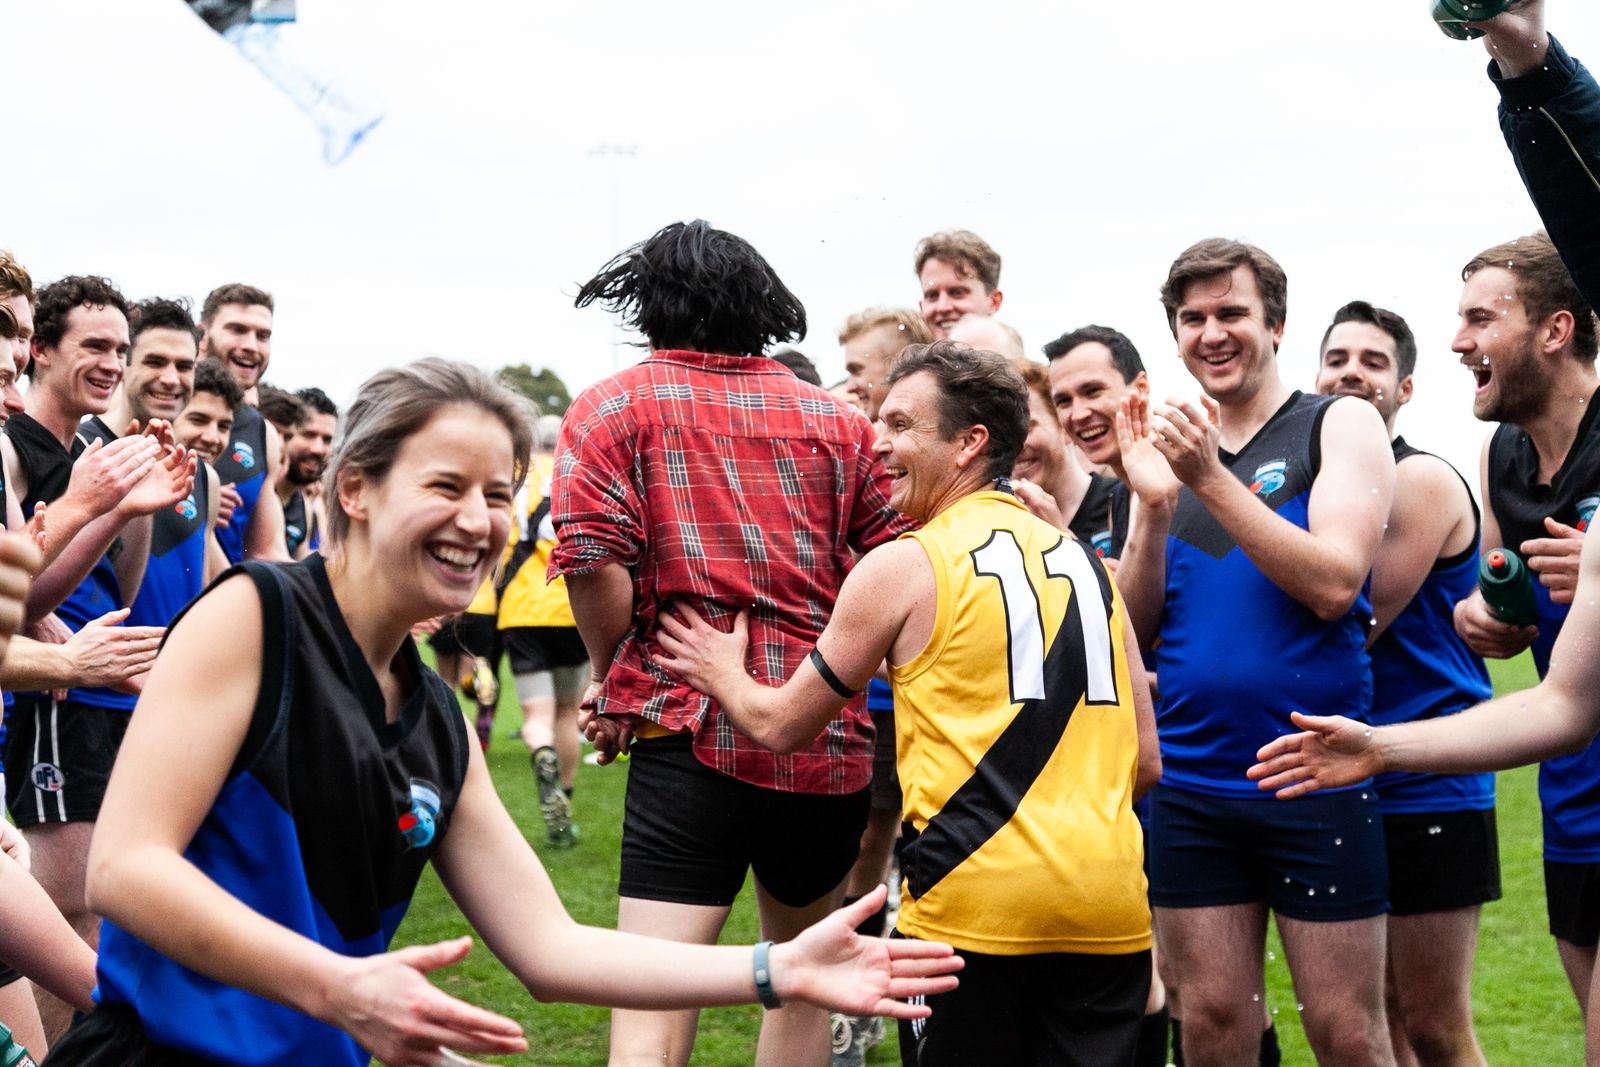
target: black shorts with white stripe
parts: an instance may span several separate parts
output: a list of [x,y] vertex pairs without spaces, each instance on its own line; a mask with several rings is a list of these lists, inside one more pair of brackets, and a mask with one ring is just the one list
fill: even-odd
[[7,807],[16,826],[96,820],[112,767],[132,713],[127,711],[38,695],[18,695],[7,717],[7,735],[4,759]]

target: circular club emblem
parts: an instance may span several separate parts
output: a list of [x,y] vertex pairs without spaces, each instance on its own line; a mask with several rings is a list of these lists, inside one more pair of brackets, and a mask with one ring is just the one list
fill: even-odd
[[30,776],[34,786],[39,791],[52,793],[59,792],[64,786],[65,773],[54,764],[42,762],[34,765],[30,772]]

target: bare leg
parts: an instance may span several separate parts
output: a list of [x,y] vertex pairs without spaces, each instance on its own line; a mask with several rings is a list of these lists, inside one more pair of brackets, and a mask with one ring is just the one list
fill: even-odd
[[[827,1067],[832,1059],[828,1012],[824,1009],[805,1005],[792,1004],[764,1014],[755,1062],[756,1067]],[[825,917],[839,906],[843,896],[843,883],[821,899],[801,908],[788,907],[772,898],[758,880],[756,886],[763,938],[781,941],[792,939],[809,926]]]
[[1264,997],[1264,959],[1267,909],[1262,903],[1216,907],[1156,909],[1165,964],[1183,995],[1182,1038],[1186,1067],[1254,1067],[1259,1055]]
[[[617,1010],[612,1013],[609,1066],[614,1067],[685,1067],[693,1047],[698,1017],[696,1010],[666,1012]],[[618,930],[687,943],[715,944],[730,909],[622,897],[619,903]]]
[[[73,929],[92,949],[98,947],[99,917],[88,910],[84,891],[87,854],[94,827],[92,822],[38,824],[22,830],[31,848],[31,873],[49,895]],[[45,1036],[52,1045],[59,1040],[70,1024],[74,1008],[41,988],[35,987],[34,992]]]
[[1471,907],[1407,916],[1392,916],[1388,919],[1390,972],[1396,992],[1402,1030],[1420,1067],[1487,1067],[1474,1032],[1471,1009],[1471,981],[1481,907]]
[[1304,1004],[1303,1021],[1309,1044],[1322,1067],[1395,1067],[1384,1010],[1383,989],[1387,918],[1381,915],[1366,919],[1322,923],[1294,920],[1279,915],[1277,921],[1298,999]]
[[1582,946],[1557,938],[1556,944],[1563,967],[1579,1004],[1580,1012],[1588,1018],[1596,959],[1596,946]]
[[1391,1046],[1398,1067],[1421,1067],[1406,1032],[1404,1018],[1395,984],[1395,969],[1393,958],[1395,931],[1391,926],[1390,935],[1390,960],[1385,972],[1385,1011]]
[[[1600,987],[1595,987],[1592,976],[1595,950],[1591,947],[1588,952],[1591,981],[1584,1010],[1585,1025],[1586,1067],[1600,1067],[1600,1033],[1597,1033],[1596,1020],[1600,1020]],[[1570,946],[1558,940],[1558,946],[1570,947],[1579,952],[1584,951],[1577,946]]]

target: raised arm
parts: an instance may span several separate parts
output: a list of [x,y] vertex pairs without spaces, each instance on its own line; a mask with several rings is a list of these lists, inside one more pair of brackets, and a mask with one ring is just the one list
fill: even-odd
[[1158,445],[1180,479],[1191,488],[1252,562],[1272,583],[1327,622],[1347,613],[1363,589],[1384,530],[1393,492],[1394,464],[1388,436],[1380,416],[1371,405],[1354,398],[1335,399],[1323,417],[1320,437],[1322,460],[1308,502],[1308,528],[1303,530],[1268,508],[1219,461],[1217,407],[1206,397],[1204,410],[1190,403],[1165,408],[1156,421]]
[[[783,753],[801,750],[818,736],[849,698],[828,681],[809,658],[780,686],[765,685],[750,676],[746,666],[747,636],[744,613],[735,617],[731,634],[718,630],[687,605],[677,603],[660,614],[657,638],[665,654],[656,663],[679,674],[691,685],[716,699],[733,724],[764,747]],[[917,601],[935,595],[933,571],[921,546],[912,541],[897,541],[879,546],[864,556],[844,581],[829,622],[815,646],[836,681],[850,694],[862,690],[893,647]],[[903,663],[906,657],[889,657]]]
[[1165,606],[1166,550],[1179,484],[1167,462],[1155,446],[1150,425],[1149,401],[1143,394],[1136,392],[1125,398],[1114,422],[1130,493],[1130,526],[1116,575],[1116,583],[1122,595],[1130,629],[1141,648],[1152,648],[1159,633]]

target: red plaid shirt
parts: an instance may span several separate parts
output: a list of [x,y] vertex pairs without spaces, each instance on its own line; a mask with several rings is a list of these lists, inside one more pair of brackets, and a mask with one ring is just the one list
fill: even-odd
[[588,388],[573,402],[562,424],[551,496],[557,543],[550,562],[551,576],[583,574],[617,562],[633,576],[635,615],[606,676],[597,707],[603,715],[640,715],[670,730],[694,732],[696,756],[708,767],[751,784],[800,793],[845,794],[866,787],[871,776],[873,729],[860,697],[853,699],[806,750],[783,756],[758,745],[729,722],[715,702],[651,663],[658,606],[679,597],[716,620],[750,606],[750,669],[763,683],[780,684],[792,675],[824,629],[853,557],[911,528],[888,504],[888,477],[871,452],[873,433],[865,418],[770,360],[661,350],[640,364]]

